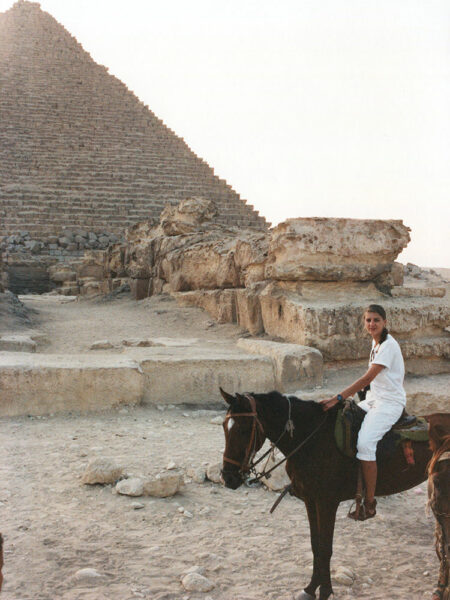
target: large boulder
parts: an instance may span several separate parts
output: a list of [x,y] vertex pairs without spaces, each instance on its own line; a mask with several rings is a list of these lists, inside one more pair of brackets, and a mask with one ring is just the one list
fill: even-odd
[[273,361],[275,370],[277,389],[284,392],[292,392],[306,385],[313,385],[322,384],[323,380],[323,359],[319,350],[310,347],[289,343],[282,343],[264,340],[258,340],[242,338],[237,341],[238,347],[248,352],[270,357]]
[[269,251],[269,257],[265,269],[266,279],[304,281],[339,281],[343,280],[370,281],[385,272],[391,270],[394,260],[410,240],[409,229],[400,220],[372,220],[315,218],[289,219],[272,229]]
[[166,204],[166,205],[160,216],[160,229],[163,234],[169,236],[191,233],[198,230],[201,225],[206,222],[211,222],[218,214],[218,210],[214,202],[205,198],[199,197],[191,197],[183,200],[177,205]]

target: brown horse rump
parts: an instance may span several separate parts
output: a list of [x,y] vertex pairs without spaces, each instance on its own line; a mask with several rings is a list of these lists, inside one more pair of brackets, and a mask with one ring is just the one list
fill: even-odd
[[[429,438],[427,421],[421,417],[416,417],[411,421],[409,418],[404,425],[401,419],[379,442],[377,448],[377,461],[389,458],[395,451],[398,445],[403,442],[405,453],[405,457],[410,450],[412,441],[421,442],[426,442]],[[358,434],[366,413],[354,400],[348,400],[343,408],[338,410],[336,418],[335,429],[335,438],[338,449],[343,454],[351,458],[356,458]]]

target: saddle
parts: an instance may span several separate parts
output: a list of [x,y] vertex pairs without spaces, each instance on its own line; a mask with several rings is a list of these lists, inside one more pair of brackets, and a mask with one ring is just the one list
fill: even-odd
[[[378,443],[377,450],[377,461],[384,460],[390,457],[395,451],[398,445],[402,443],[408,464],[414,464],[411,441],[428,441],[428,424],[424,418],[409,415],[404,411],[400,418]],[[335,425],[335,438],[339,451],[350,458],[356,458],[358,434],[366,413],[354,400],[347,400],[343,408],[338,410]]]

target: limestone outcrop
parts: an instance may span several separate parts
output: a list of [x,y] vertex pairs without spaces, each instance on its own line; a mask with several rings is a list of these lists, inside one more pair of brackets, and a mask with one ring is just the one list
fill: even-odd
[[[160,293],[172,293],[180,304],[201,307],[221,323],[234,322],[254,336],[264,334],[287,343],[283,352],[292,354],[291,344],[318,351],[327,362],[367,359],[370,343],[362,328],[362,315],[366,306],[372,303],[382,304],[388,312],[390,329],[402,346],[410,371],[435,373],[449,370],[450,338],[447,330],[450,314],[446,285],[440,275],[394,262],[410,239],[409,230],[401,221],[311,218],[290,219],[271,230],[243,230],[221,226],[214,222],[215,206],[209,199],[187,198],[178,208],[167,206],[158,225],[148,221],[134,226],[127,231],[125,244],[119,244],[102,252],[90,251],[77,271],[79,285],[84,275],[98,280],[85,280],[81,289],[107,292],[128,278],[133,296],[137,299]],[[273,357],[268,346],[260,345],[258,353]],[[294,371],[301,372],[300,360],[297,356]],[[279,369],[283,370],[283,359],[279,357]],[[304,372],[303,378],[315,379]]]
[[287,220],[273,229],[270,236],[269,258],[266,265],[266,279],[294,281],[371,281],[383,273],[391,271],[395,259],[410,240],[409,229],[400,221],[314,218],[297,218]]

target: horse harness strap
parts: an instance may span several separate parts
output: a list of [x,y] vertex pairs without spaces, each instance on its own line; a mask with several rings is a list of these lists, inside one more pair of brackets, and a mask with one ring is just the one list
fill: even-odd
[[445,452],[440,456],[436,462],[447,461],[445,460],[450,460],[450,451],[446,451],[448,452]]
[[247,449],[245,454],[244,461],[241,463],[224,455],[223,460],[238,467],[242,470],[247,470],[252,454],[252,450],[255,448],[257,427],[263,435],[263,426],[259,420],[256,408],[256,400],[249,394],[244,395],[249,401],[252,412],[242,413],[231,413],[226,415],[223,425],[226,437],[227,437],[228,431],[227,426],[229,419],[240,417],[251,417],[253,418],[251,435]]
[[328,416],[328,412],[326,412],[324,417],[317,427],[313,431],[312,433],[287,455],[274,466],[267,471],[263,471],[257,474],[253,479],[249,481],[249,484],[255,483],[264,477],[265,477],[278,467],[285,462],[300,450],[315,434],[325,423]]

